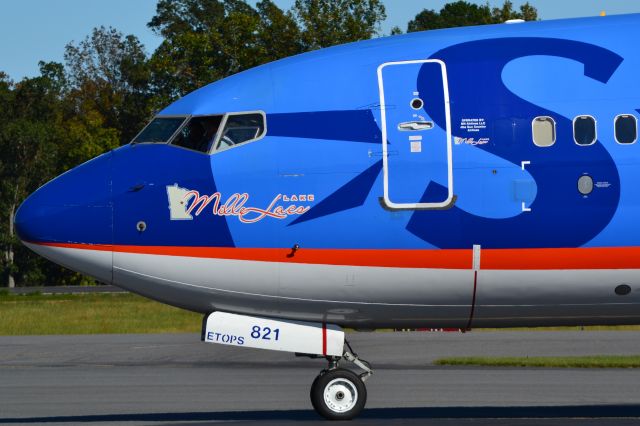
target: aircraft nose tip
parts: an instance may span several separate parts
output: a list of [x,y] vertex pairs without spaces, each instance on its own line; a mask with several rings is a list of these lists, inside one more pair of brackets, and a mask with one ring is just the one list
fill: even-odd
[[19,239],[24,242],[35,241],[35,236],[34,231],[37,226],[33,226],[38,222],[39,210],[37,205],[33,201],[30,195],[19,207],[14,218],[14,228]]
[[30,243],[66,243],[89,244],[111,244],[112,215],[110,154],[105,154],[64,173],[46,184],[29,196],[18,209],[15,216],[15,230],[22,241]]
[[105,154],[79,166],[54,179],[29,196],[21,205],[15,214],[14,225],[16,233],[26,246],[42,256],[69,268],[95,277],[103,281],[110,282],[112,273],[111,249],[112,243],[112,218],[110,154]]

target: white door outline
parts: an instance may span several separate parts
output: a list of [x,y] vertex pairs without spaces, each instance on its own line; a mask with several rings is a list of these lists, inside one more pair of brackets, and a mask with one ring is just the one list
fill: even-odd
[[[380,65],[377,70],[379,87],[380,103],[382,126],[382,146],[383,168],[383,185],[384,189],[383,198],[385,204],[388,208],[396,210],[415,209],[441,209],[451,207],[454,201],[453,184],[452,149],[451,119],[447,72],[445,62],[435,59],[429,59],[427,60],[420,60],[389,62]],[[414,64],[420,64],[422,63],[437,63],[441,66],[444,97],[446,122],[447,146],[447,183],[448,195],[446,200],[436,203],[395,203],[389,199],[389,170],[388,159],[387,130],[386,109],[384,87],[382,72],[385,67],[390,66]]]

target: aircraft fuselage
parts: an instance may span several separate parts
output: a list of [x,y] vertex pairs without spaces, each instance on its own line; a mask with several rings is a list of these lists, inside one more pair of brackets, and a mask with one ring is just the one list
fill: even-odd
[[637,119],[640,115],[640,14],[613,17],[477,27],[408,34],[330,48],[271,63],[203,87],[170,105],[130,144],[109,152],[64,174],[36,191],[21,207],[15,220],[19,235],[30,248],[53,261],[162,302],[203,313],[216,311],[328,323],[357,328],[400,327],[490,327],[640,323],[640,167]]

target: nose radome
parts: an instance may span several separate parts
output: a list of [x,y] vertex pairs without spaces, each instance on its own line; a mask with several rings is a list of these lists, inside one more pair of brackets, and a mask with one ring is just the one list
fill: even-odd
[[103,282],[110,283],[112,279],[112,256],[113,214],[111,188],[111,153],[106,153],[63,174],[41,187],[27,198],[18,209],[15,216],[15,228],[18,236],[26,246],[47,259],[76,271],[92,276]]

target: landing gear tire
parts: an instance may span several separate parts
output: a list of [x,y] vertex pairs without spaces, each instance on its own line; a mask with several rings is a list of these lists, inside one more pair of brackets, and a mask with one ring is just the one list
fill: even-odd
[[361,378],[355,373],[349,370],[337,368],[323,372],[313,382],[310,395],[312,404],[317,413],[329,420],[350,420],[356,417],[362,410],[366,403],[367,395],[366,388]]

